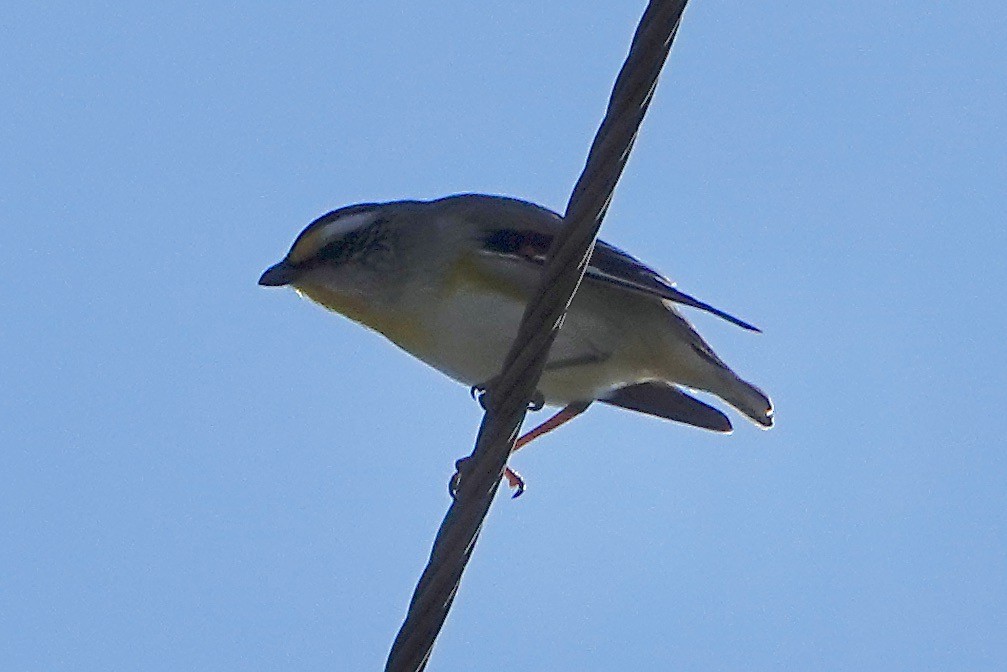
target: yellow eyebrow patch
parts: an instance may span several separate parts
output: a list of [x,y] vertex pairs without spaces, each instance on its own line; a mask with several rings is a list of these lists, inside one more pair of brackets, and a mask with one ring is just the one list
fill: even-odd
[[326,224],[320,226],[310,227],[301,233],[293,245],[288,255],[290,262],[294,264],[298,264],[316,255],[320,248],[322,248],[330,237],[325,235]]
[[289,261],[294,264],[299,264],[317,255],[323,247],[334,240],[343,236],[354,230],[370,224],[375,218],[374,213],[369,210],[340,216],[333,218],[331,213],[310,225],[298,236],[287,256]]

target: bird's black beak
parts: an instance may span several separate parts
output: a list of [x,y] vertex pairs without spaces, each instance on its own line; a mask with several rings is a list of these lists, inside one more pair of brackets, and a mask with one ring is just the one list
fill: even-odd
[[288,285],[296,279],[297,271],[286,259],[269,268],[262,274],[258,282],[259,286],[281,286]]

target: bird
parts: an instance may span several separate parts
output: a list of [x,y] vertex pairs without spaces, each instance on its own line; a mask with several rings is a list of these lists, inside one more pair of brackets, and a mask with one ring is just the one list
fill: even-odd
[[[517,331],[526,304],[535,291],[551,242],[564,225],[562,216],[544,207],[512,197],[478,194],[460,194],[432,200],[409,200],[356,204],[336,209],[312,221],[297,237],[284,258],[261,274],[259,286],[291,286],[298,294],[378,333],[406,352],[473,390],[482,389],[498,374]],[[514,451],[581,414],[595,401],[720,433],[730,433],[734,427],[726,414],[685,391],[703,391],[721,399],[759,427],[769,429],[774,423],[774,405],[761,389],[738,376],[713,350],[678,309],[679,305],[705,311],[754,333],[760,329],[679,290],[673,282],[626,252],[599,239],[551,350],[538,386],[538,397],[545,405],[561,407],[555,415],[516,440]],[[524,478],[508,466],[504,473],[516,497],[525,490]]]

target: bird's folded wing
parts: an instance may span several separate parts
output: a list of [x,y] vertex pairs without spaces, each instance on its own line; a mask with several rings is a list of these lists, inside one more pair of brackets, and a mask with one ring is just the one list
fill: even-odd
[[[761,332],[758,328],[747,322],[727,313],[677,289],[672,282],[636,258],[609,244],[599,240],[596,244],[584,276],[585,282],[598,282],[703,310],[750,331]],[[542,266],[556,231],[561,225],[558,216],[531,205],[523,204],[540,215],[535,227],[522,230],[489,228],[482,242],[482,254],[486,260],[497,259]]]
[[697,427],[723,433],[731,432],[733,428],[728,417],[720,411],[683,392],[673,385],[659,382],[648,382],[628,386],[615,390],[606,397],[599,400],[604,403],[683,423]]
[[615,285],[626,289],[657,296],[679,304],[691,306],[708,312],[750,331],[761,332],[757,327],[678,290],[674,284],[649,267],[630,255],[603,241],[598,241],[584,277]]

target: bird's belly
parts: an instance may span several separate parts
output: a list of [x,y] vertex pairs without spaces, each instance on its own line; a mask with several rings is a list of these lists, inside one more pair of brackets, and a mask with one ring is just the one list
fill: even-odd
[[[503,293],[487,292],[462,287],[440,301],[438,310],[428,314],[429,323],[424,330],[439,335],[419,351],[407,348],[411,353],[445,374],[466,385],[485,384],[498,374],[516,335],[525,306],[521,300]],[[593,399],[604,392],[626,382],[625,368],[618,357],[617,335],[612,333],[612,326],[595,319],[590,312],[572,309],[550,352],[547,368],[538,386],[547,402],[555,405]]]

